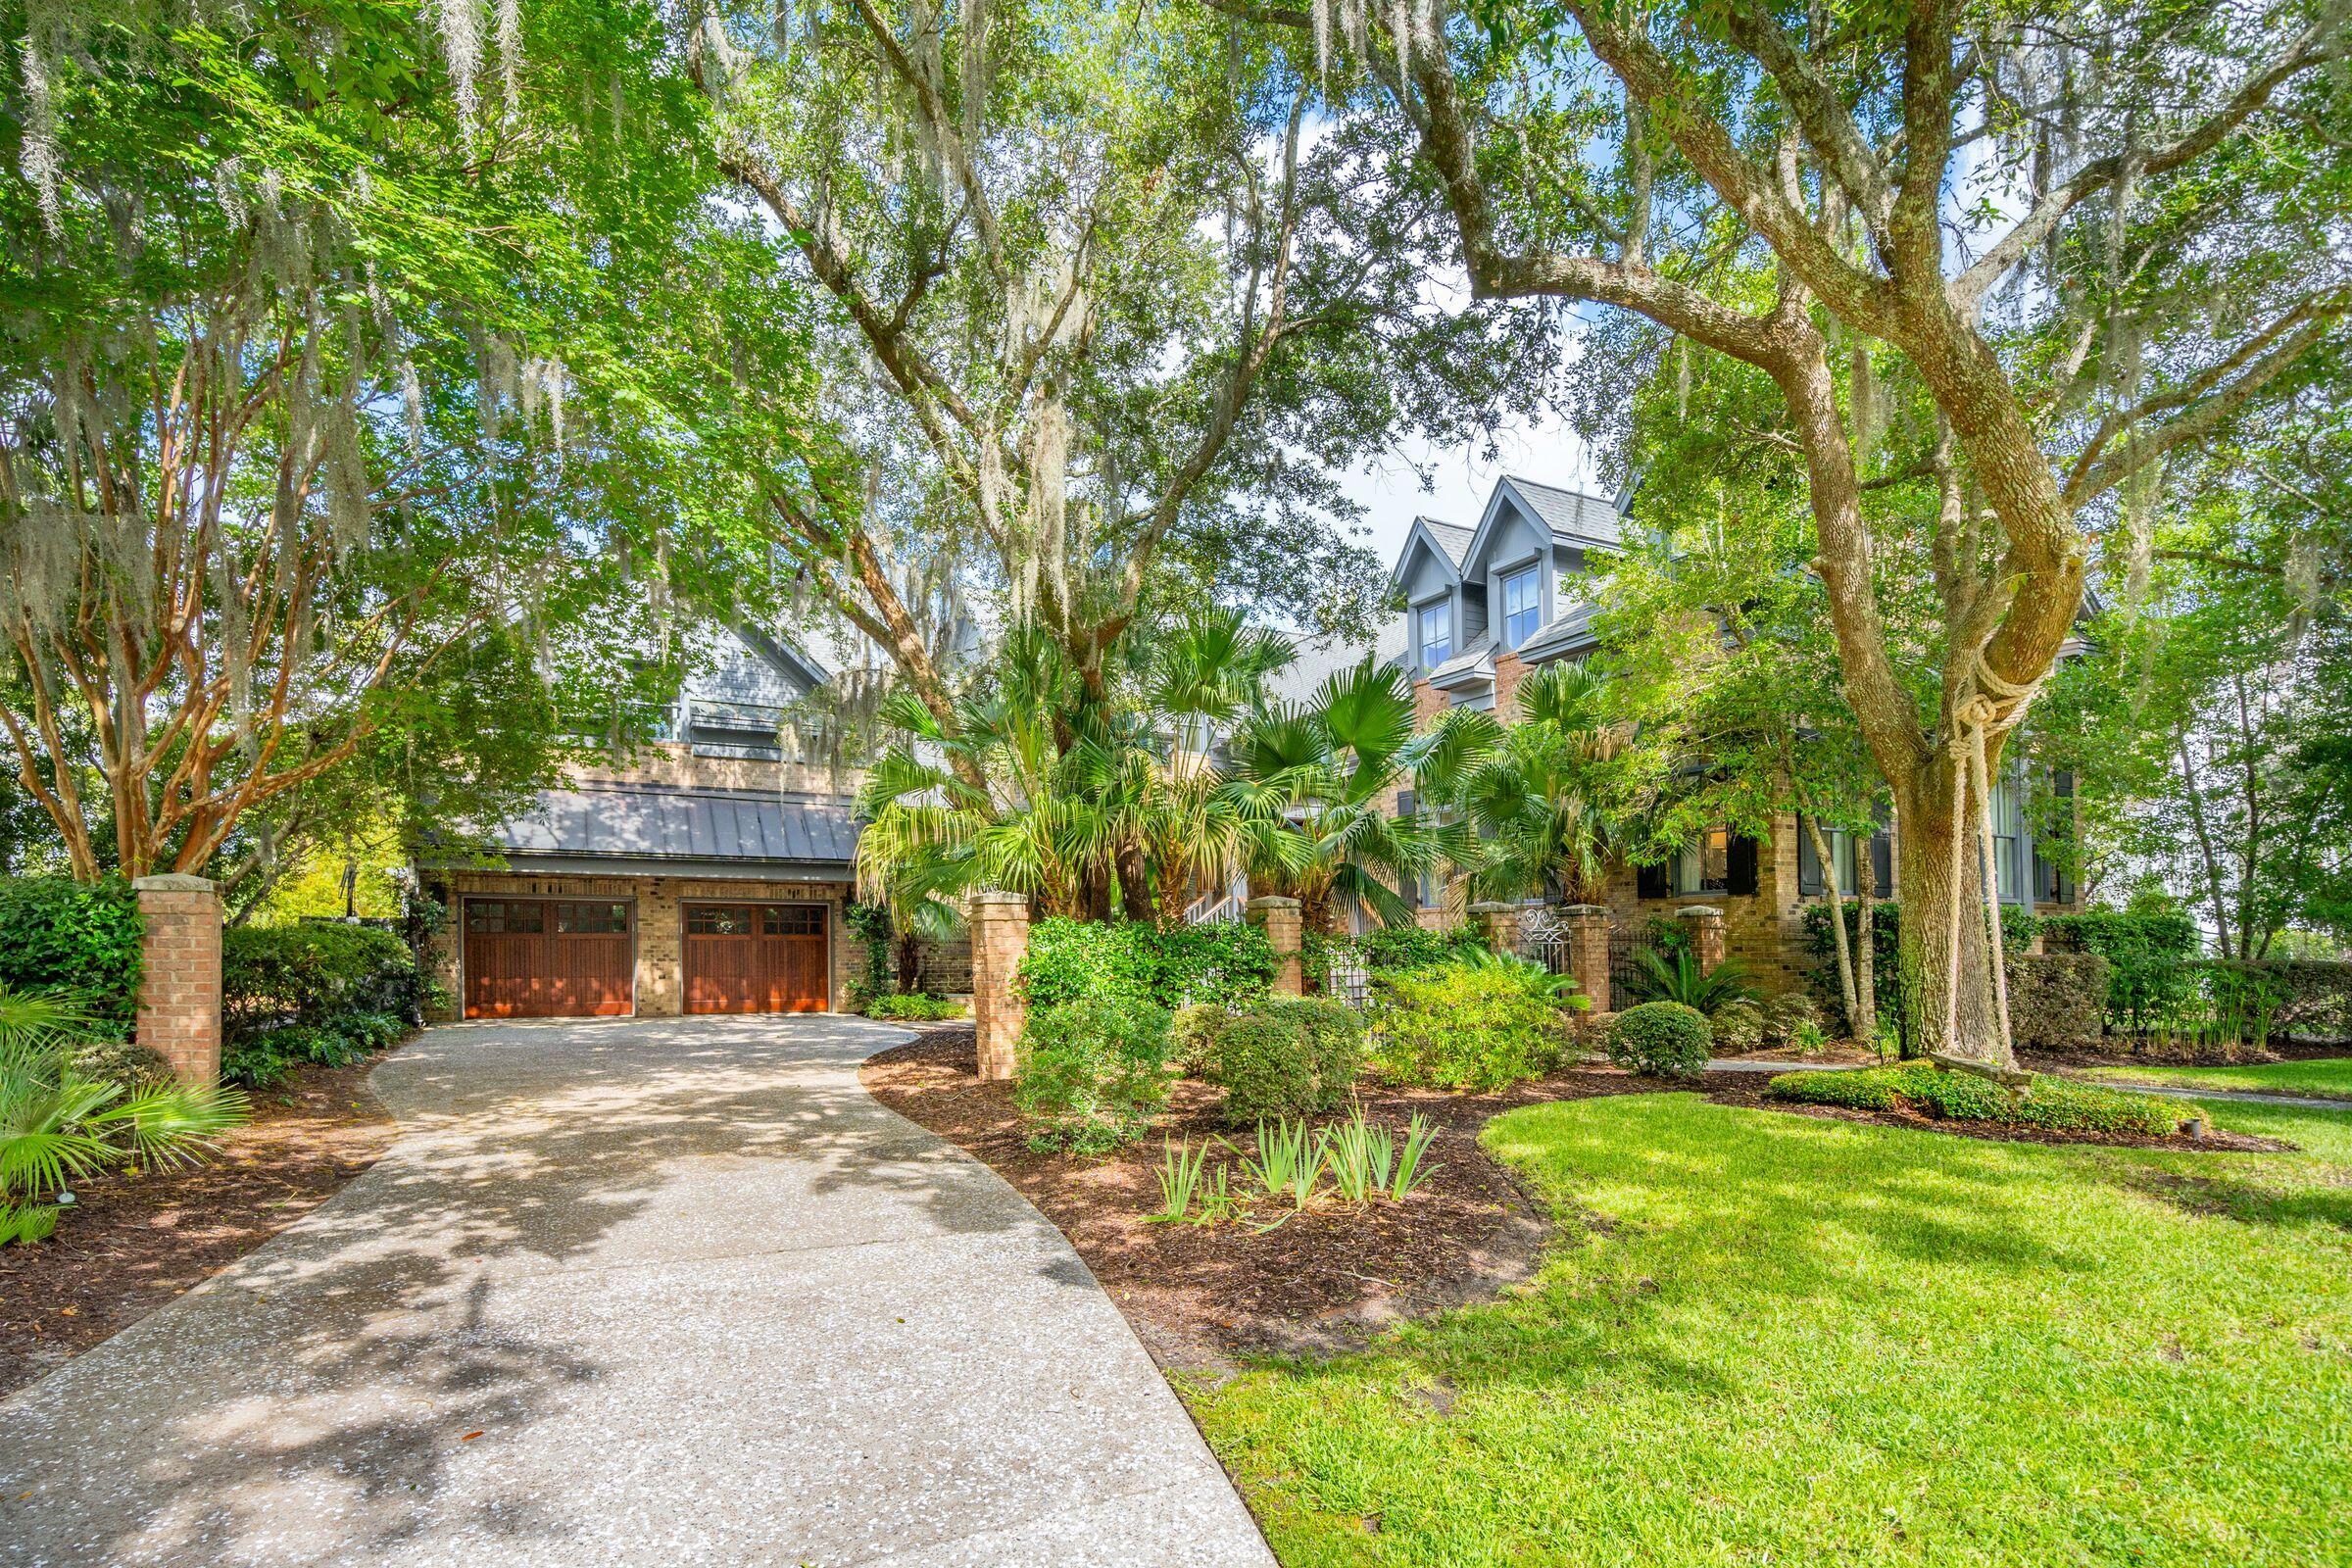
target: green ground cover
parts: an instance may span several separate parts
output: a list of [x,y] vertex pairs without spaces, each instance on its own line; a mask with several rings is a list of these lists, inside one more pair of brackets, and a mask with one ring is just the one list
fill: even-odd
[[2133,1082],[2211,1091],[2255,1092],[2306,1097],[2352,1099],[2352,1058],[2323,1058],[2232,1067],[2183,1067],[2176,1068],[2132,1066],[2089,1069],[2087,1076],[2113,1082]]
[[1555,1203],[1569,1229],[1538,1278],[1511,1298],[1383,1336],[1366,1352],[1323,1362],[1271,1361],[1186,1395],[1290,1568],[1334,1564],[2328,1563],[2352,1560],[2352,1114],[2215,1102],[2217,1125],[2298,1141],[2303,1152],[2250,1155],[2011,1144],[1716,1105],[1687,1094],[1534,1105],[1495,1119],[1486,1140]]

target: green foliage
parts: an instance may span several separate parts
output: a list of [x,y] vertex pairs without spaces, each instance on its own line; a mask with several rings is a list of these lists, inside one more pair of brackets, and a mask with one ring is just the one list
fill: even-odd
[[1765,1043],[1766,1019],[1763,1008],[1751,998],[1738,998],[1718,1005],[1709,1020],[1713,1054],[1720,1056],[1741,1055],[1756,1051]]
[[1767,1092],[1778,1099],[1873,1110],[1912,1110],[1935,1118],[2073,1131],[2091,1131],[2168,1138],[2178,1129],[2180,1111],[2159,1099],[2038,1074],[2021,1094],[1977,1074],[1948,1071],[1926,1062],[1909,1062],[1887,1067],[1847,1071],[1807,1071],[1775,1076]]
[[1708,1015],[1735,1001],[1754,1002],[1762,994],[1749,982],[1745,968],[1736,960],[1726,959],[1710,970],[1703,968],[1696,953],[1687,947],[1670,955],[1648,948],[1637,950],[1638,968],[1625,987],[1630,995],[1640,1001],[1660,1001],[1678,1003]]
[[888,906],[880,904],[852,903],[843,909],[844,924],[861,946],[864,971],[850,982],[850,1000],[853,1005],[862,1005],[869,1016],[886,1016],[873,1010],[874,1004],[892,996],[896,980],[892,955],[893,925]]
[[1368,1007],[1373,1065],[1391,1081],[1482,1091],[1498,1088],[1547,1071],[1557,1064],[1566,1041],[1565,1017],[1546,975],[1534,966],[1455,964],[1393,975],[1380,983]]
[[1178,1017],[1179,1059],[1198,1057],[1202,1078],[1225,1089],[1223,1112],[1228,1121],[1245,1125],[1267,1117],[1303,1116],[1329,1110],[1344,1099],[1361,1064],[1366,1027],[1354,1008],[1324,999],[1265,998],[1236,1016],[1191,1007]]
[[85,1003],[71,994],[26,994],[0,985],[0,1244],[37,1242],[53,1232],[58,1218],[55,1196],[74,1181],[126,1165],[169,1166],[194,1160],[210,1151],[218,1136],[245,1120],[247,1102],[237,1090],[185,1086],[158,1077],[128,1081],[87,1071],[80,1065],[79,1033],[89,1019]]
[[63,877],[0,878],[0,985],[18,989],[64,987],[86,999],[93,1023],[125,1033],[135,1020],[141,966],[142,925],[133,889],[120,877],[85,883]]
[[222,981],[224,1030],[233,1041],[285,1022],[338,1030],[351,1014],[389,1014],[415,1021],[420,1001],[418,970],[408,946],[390,932],[343,921],[265,927],[233,927],[223,933]]
[[1305,1118],[1277,1117],[1271,1125],[1261,1120],[1256,1129],[1254,1155],[1243,1159],[1244,1176],[1257,1192],[1267,1198],[1288,1200],[1295,1212],[1306,1208],[1318,1194],[1324,1166],[1324,1147]]
[[1379,926],[1356,936],[1333,936],[1309,928],[1303,936],[1303,971],[1316,985],[1327,985],[1334,961],[1351,960],[1369,975],[1378,976],[1459,961],[1469,955],[1488,951],[1482,935],[1463,926],[1435,931],[1412,923]]
[[1140,1137],[1151,1115],[1164,1102],[1169,1084],[1170,1019],[1165,1007],[1131,997],[1096,996],[1031,1006],[1019,1049],[1014,1100],[1029,1127],[1031,1147],[1079,1153],[1100,1153]]
[[2184,913],[2170,909],[2135,912],[2102,908],[2048,918],[2043,925],[2050,948],[2104,956],[2110,965],[2104,1012],[2109,1026],[2123,1033],[2139,1033],[2188,1004],[2195,992],[2193,961],[2202,945],[2195,923]]
[[[1895,901],[1878,901],[1873,906],[1874,985],[1879,1023],[1908,1040],[1910,1023],[1902,992],[1899,957],[1902,908]],[[1807,903],[1801,915],[1805,951],[1818,959],[1830,960],[1836,948],[1826,904]],[[2028,950],[2043,927],[2041,917],[2006,905],[2001,910],[2004,951],[2012,956]],[[1817,964],[1812,978],[1822,990],[1823,1007],[1843,1023],[1843,1012],[1833,963]],[[1848,898],[1839,905],[1851,948],[1859,945],[1859,902]]]
[[1647,1076],[1680,1079],[1693,1078],[1703,1071],[1710,1054],[1711,1040],[1707,1018],[1694,1007],[1672,1001],[1642,1003],[1618,1014],[1609,1024],[1604,1048],[1611,1061],[1629,1071]]
[[1139,921],[1102,923],[1055,917],[1034,924],[1016,980],[1033,1007],[1088,998],[1119,998],[1149,1001],[1170,1009],[1191,1003],[1238,1004],[1265,992],[1278,967],[1272,947],[1261,928],[1238,924],[1185,924],[1163,929]]
[[966,1011],[961,1004],[923,993],[877,994],[864,1004],[863,1010],[866,1016],[876,1019],[898,1021],[940,1021],[963,1017]]

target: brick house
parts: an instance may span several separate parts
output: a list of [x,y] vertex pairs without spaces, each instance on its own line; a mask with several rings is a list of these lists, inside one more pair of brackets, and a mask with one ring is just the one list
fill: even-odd
[[624,765],[578,768],[519,816],[485,831],[487,857],[421,865],[419,884],[441,898],[449,916],[432,949],[437,976],[454,1002],[446,1016],[519,1017],[837,1010],[843,1004],[857,945],[843,931],[842,909],[852,897],[857,830],[848,780],[797,756],[787,718],[791,707],[832,676],[813,657],[780,637],[751,629],[715,632],[654,741]]
[[[1475,527],[1416,518],[1392,571],[1392,584],[1405,603],[1401,640],[1384,634],[1378,649],[1411,675],[1420,718],[1426,725],[1451,707],[1481,708],[1510,722],[1518,685],[1530,670],[1557,662],[1582,659],[1595,650],[1593,577],[1623,546],[1622,502],[1507,475],[1497,481]],[[1726,951],[1774,988],[1793,988],[1813,960],[1804,949],[1802,907],[1824,896],[1827,878],[1796,816],[1782,812],[1762,840],[1715,828],[1658,866],[1615,866],[1606,891],[1614,929],[1632,933],[1693,905],[1717,907],[1725,913]],[[2008,906],[2052,913],[2077,907],[2077,891],[2060,868],[2036,853],[2026,818],[2027,774],[2021,763],[1996,785],[1993,810],[2001,895]],[[1897,897],[1891,823],[1874,836],[1829,833],[1839,888],[1855,888],[1854,857],[1869,853],[1882,897]],[[1419,889],[1423,924],[1444,926],[1463,918],[1459,881]],[[2072,781],[2061,774],[2036,786],[2071,796]]]

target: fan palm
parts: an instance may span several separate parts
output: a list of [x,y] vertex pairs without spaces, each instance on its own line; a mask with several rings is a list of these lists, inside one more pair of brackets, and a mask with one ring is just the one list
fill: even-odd
[[1489,714],[1457,709],[1448,713],[1421,770],[1423,792],[1458,811],[1477,838],[1477,849],[1466,863],[1473,898],[1500,901],[1557,893],[1576,903],[1602,903],[1608,867],[1622,837],[1619,824],[1604,804],[1612,795],[1608,764],[1624,751],[1622,733],[1606,721],[1601,705],[1604,679],[1580,662],[1563,662],[1532,672],[1517,689],[1522,718],[1506,728]]
[[1465,835],[1423,814],[1392,815],[1384,806],[1423,762],[1438,735],[1415,735],[1411,691],[1401,670],[1367,660],[1329,678],[1307,706],[1262,709],[1242,723],[1231,744],[1232,771],[1222,791],[1239,815],[1252,881],[1300,900],[1308,928],[1330,933],[1348,900],[1359,902],[1386,923],[1410,923],[1415,911],[1396,890],[1466,851]]
[[73,1046],[88,1025],[87,1012],[69,996],[14,991],[0,985],[0,1244],[36,1242],[54,1231],[58,1208],[46,1200],[75,1180],[122,1163],[169,1164],[196,1158],[224,1131],[246,1119],[246,1101],[240,1092],[155,1082],[127,1085],[84,1073],[74,1064]]

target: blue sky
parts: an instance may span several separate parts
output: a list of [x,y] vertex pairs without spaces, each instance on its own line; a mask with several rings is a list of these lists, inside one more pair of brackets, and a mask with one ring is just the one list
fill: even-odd
[[[1585,447],[1574,431],[1554,419],[1539,422],[1513,421],[1498,433],[1496,462],[1483,463],[1477,450],[1460,448],[1439,449],[1414,439],[1399,444],[1395,456],[1361,466],[1347,479],[1347,493],[1366,509],[1367,543],[1387,562],[1393,562],[1415,515],[1422,515],[1474,527],[1496,478],[1507,472],[1565,488],[1598,489]],[[1428,467],[1433,489],[1424,491],[1414,465]]]

